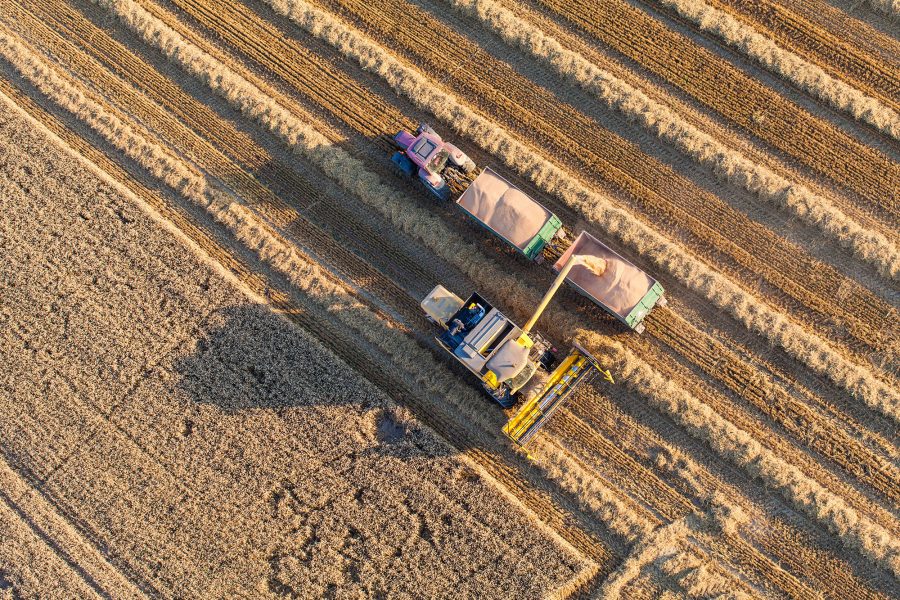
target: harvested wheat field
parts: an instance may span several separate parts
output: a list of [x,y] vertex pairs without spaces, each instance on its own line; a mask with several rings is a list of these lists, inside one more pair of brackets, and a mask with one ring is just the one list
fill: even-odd
[[[900,598],[900,11],[894,2],[637,0],[0,0],[0,598],[327,598]],[[608,247],[600,271],[666,290],[648,315],[612,315],[567,284],[555,295],[533,329],[564,358],[574,341],[612,376],[584,378],[523,450],[502,432],[518,408],[503,409],[481,390],[478,378],[503,389],[489,360],[501,337],[468,351],[461,338],[475,327],[463,300],[475,291],[520,326],[529,320],[555,276],[552,266],[582,230]],[[420,303],[438,283],[461,297],[445,334],[426,318]],[[399,130],[457,146],[477,167],[451,153],[427,155]],[[485,166],[498,174],[473,205],[453,206]],[[572,237],[544,240],[552,212]],[[466,211],[511,234],[494,237]],[[606,293],[625,295],[626,280]]]

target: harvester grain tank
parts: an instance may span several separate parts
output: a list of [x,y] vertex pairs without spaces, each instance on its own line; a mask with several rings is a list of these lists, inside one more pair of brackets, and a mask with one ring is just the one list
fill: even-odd
[[525,326],[520,327],[479,294],[473,293],[465,302],[439,284],[426,296],[421,305],[429,319],[442,327],[443,331],[436,338],[441,346],[478,378],[486,393],[506,409],[520,403],[520,407],[504,427],[504,432],[516,443],[525,445],[578,386],[588,381],[599,371],[612,381],[609,371],[601,371],[597,360],[576,344],[567,357],[558,364],[555,350],[545,338],[531,330],[572,268],[603,269],[602,260],[590,257],[572,256],[560,272]]

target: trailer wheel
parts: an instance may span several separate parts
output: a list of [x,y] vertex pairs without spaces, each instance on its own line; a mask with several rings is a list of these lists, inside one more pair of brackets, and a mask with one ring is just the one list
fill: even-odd
[[658,300],[657,302],[657,306],[661,307],[665,307],[668,305],[668,301],[666,297],[665,296],[661,296]]

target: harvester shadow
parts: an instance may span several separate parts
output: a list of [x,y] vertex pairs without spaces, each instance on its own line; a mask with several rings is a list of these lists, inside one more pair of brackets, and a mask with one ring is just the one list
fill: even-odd
[[[239,305],[216,311],[206,319],[205,326],[190,353],[174,361],[174,370],[179,378],[177,387],[195,402],[214,406],[230,416],[264,410],[276,412],[291,428],[316,430],[314,421],[324,414],[346,415],[346,422],[359,425],[355,430],[335,431],[335,436],[350,435],[356,439],[356,451],[419,459],[454,454],[461,450],[458,438],[451,444],[442,442],[420,424],[432,422],[434,415],[424,414],[427,405],[410,401],[409,392],[399,389],[391,373],[387,373],[369,357],[381,351],[348,331],[344,331],[309,312],[293,311],[281,314],[265,305]],[[184,423],[188,434],[192,425]],[[492,408],[486,400],[484,410]],[[294,323],[285,324],[285,316]]]

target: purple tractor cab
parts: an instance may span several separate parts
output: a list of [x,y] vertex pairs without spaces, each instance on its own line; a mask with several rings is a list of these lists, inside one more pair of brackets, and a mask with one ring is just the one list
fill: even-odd
[[391,159],[396,168],[406,177],[417,176],[428,191],[441,200],[449,200],[452,193],[448,180],[453,178],[462,179],[475,171],[476,165],[469,157],[455,146],[446,142],[427,124],[423,123],[418,126],[415,134],[402,130],[395,135],[393,139],[399,150],[394,153]]

